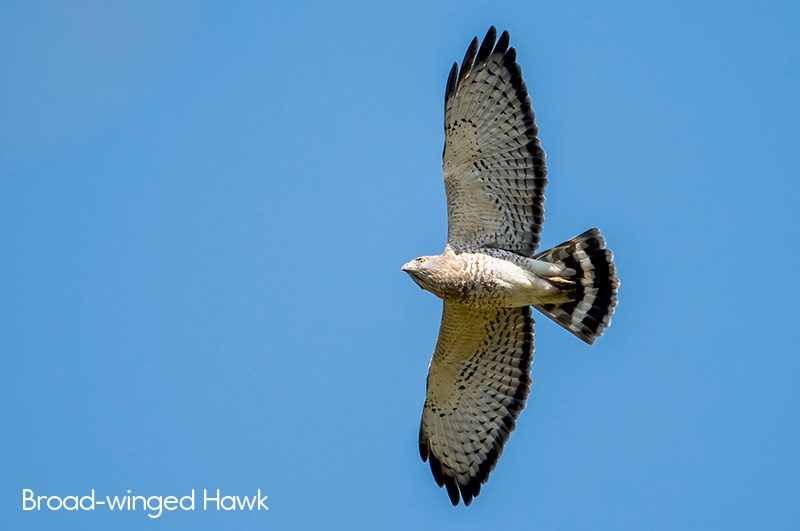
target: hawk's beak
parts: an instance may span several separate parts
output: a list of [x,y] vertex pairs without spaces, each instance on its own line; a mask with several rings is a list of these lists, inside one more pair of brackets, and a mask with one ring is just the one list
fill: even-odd
[[407,273],[411,270],[411,266],[410,263],[406,263],[401,267],[401,271],[407,272]]

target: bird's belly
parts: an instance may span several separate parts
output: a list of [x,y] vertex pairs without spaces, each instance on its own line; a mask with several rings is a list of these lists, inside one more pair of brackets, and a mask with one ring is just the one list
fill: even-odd
[[457,279],[437,295],[446,300],[451,300],[478,307],[519,307],[545,303],[558,294],[559,289],[547,280],[510,261],[482,255],[477,267],[466,268]]
[[489,307],[520,307],[543,303],[546,299],[551,287],[548,282],[542,279],[532,282],[510,282],[505,279],[493,279],[487,282],[468,282],[463,285],[460,296],[463,302],[474,306]]

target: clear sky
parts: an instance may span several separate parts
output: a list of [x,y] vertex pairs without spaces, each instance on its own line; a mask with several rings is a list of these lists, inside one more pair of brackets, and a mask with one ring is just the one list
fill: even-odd
[[[794,1],[460,2],[3,2],[0,15],[0,399],[2,407],[0,526],[4,529],[714,529],[800,529],[800,326],[797,321],[800,82],[800,4]],[[451,64],[492,24],[510,31],[533,101],[550,171],[542,245],[549,247],[598,225],[615,253],[621,283],[619,306],[607,334],[591,348],[538,315],[533,392],[497,468],[472,506],[453,508],[418,455],[417,434],[429,359],[438,333],[441,303],[399,271],[403,262],[445,247],[446,217],[441,168],[444,87]],[[195,489],[197,509],[166,511],[156,520],[138,511],[23,511],[23,488],[45,496],[185,496]],[[241,496],[268,495],[268,511],[202,511],[203,489]]]

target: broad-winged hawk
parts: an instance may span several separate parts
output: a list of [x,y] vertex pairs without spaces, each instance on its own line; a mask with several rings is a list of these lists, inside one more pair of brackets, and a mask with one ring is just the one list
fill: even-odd
[[445,90],[445,139],[443,169],[448,211],[448,241],[442,255],[420,257],[402,266],[417,284],[444,300],[440,333],[429,368],[426,397],[419,435],[419,449],[423,461],[428,460],[438,486],[446,486],[452,504],[458,505],[460,495],[468,506],[495,466],[529,394],[534,322],[531,305],[590,345],[608,327],[617,299],[618,282],[611,252],[596,227],[547,251],[535,255],[544,218],[543,207],[547,172],[530,98],[507,31],[498,38],[492,26],[480,47],[477,37],[471,42],[460,68],[454,63]]

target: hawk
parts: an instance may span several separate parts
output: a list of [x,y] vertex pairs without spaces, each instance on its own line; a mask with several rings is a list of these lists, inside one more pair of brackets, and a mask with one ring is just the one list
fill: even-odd
[[543,208],[547,172],[530,98],[506,30],[498,40],[495,27],[491,27],[481,45],[474,37],[459,68],[456,62],[450,72],[445,91],[445,138],[443,168],[448,214],[448,242],[442,255],[419,257],[401,267],[420,287],[443,299],[443,313],[438,340],[430,363],[419,437],[421,459],[429,462],[436,483],[446,489],[453,506],[462,498],[468,506],[492,472],[530,392],[534,321],[531,306],[590,345],[609,326],[619,284],[612,255],[597,227],[555,247],[536,254],[544,219]]

